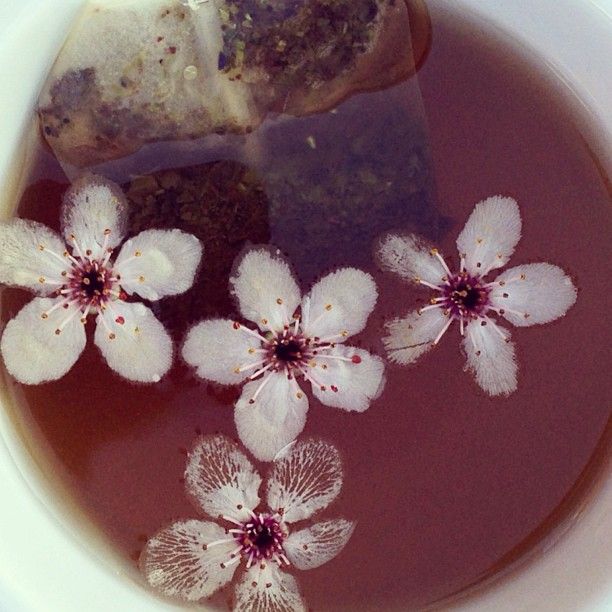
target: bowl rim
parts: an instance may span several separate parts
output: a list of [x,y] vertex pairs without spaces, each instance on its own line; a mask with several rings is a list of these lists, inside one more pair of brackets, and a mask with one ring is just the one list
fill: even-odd
[[[52,488],[57,498],[57,490],[24,448],[6,409],[0,411],[0,481],[3,485],[3,500],[0,511],[0,607],[15,612],[80,612],[86,600],[88,612],[106,612],[111,601],[116,612],[140,610],[159,612],[186,609],[149,596],[134,582],[132,573],[122,568],[103,540],[91,531],[98,544],[82,544],[80,536],[86,522],[80,521],[76,531],[64,505],[48,499]],[[452,0],[473,16],[484,19],[503,32],[538,53],[560,80],[570,88],[582,110],[591,118],[592,140],[600,145],[599,159],[610,174],[612,167],[612,93],[606,59],[612,56],[612,0],[507,0]],[[518,609],[545,611],[612,609],[612,579],[604,570],[612,565],[612,548],[604,544],[612,540],[612,470],[608,460],[606,479],[602,478],[589,503],[581,510],[580,519],[548,550],[533,557],[526,566],[517,568],[504,580],[444,608],[467,612],[483,612],[489,610],[514,612]],[[0,68],[0,85],[12,93],[4,98],[0,127],[0,183],[4,188],[0,194],[0,211],[6,216],[19,191],[19,169],[26,165],[26,153],[17,146],[31,116],[22,109],[32,107],[51,61],[60,47],[69,22],[84,0],[63,0],[60,4],[49,0],[4,0],[0,13],[0,53],[15,60]],[[566,37],[570,24],[573,32],[589,32],[577,42]],[[23,48],[23,40],[36,40],[35,54]],[[7,403],[6,393],[0,394],[0,404]],[[44,570],[33,574],[32,566]],[[451,0],[435,0],[441,5]],[[70,584],[70,591],[60,586]]]

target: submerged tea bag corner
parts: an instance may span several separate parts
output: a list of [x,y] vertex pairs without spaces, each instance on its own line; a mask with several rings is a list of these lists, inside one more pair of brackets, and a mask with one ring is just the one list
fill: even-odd
[[410,74],[414,68],[406,4],[398,0],[211,0],[190,6],[177,0],[99,0],[86,6],[59,55],[40,99],[39,111],[43,133],[58,159],[65,165],[81,168],[128,156],[146,144],[164,141],[189,141],[214,134],[238,134],[252,132],[270,111],[301,115],[326,110],[358,91],[384,87]]

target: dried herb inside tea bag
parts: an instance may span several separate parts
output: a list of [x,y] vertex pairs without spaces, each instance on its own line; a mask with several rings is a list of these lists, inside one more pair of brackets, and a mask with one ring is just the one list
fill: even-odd
[[[236,257],[248,243],[265,243],[269,241],[269,203],[257,173],[241,164],[231,161],[221,161],[175,170],[160,171],[150,175],[135,178],[124,187],[129,206],[129,232],[136,233],[150,227],[175,227],[192,234],[199,238],[205,246],[205,253],[193,290],[177,299],[168,298],[159,306],[158,317],[171,329],[181,336],[192,322],[204,316],[225,315],[233,311],[233,301],[227,290],[227,281]],[[176,329],[177,321],[181,327]]]
[[134,153],[147,143],[163,141],[187,141],[215,134],[242,134],[254,130],[271,110],[299,115],[325,110],[357,91],[386,87],[414,71],[407,6],[403,0],[213,0],[193,3],[194,9],[177,0],[136,0],[127,4],[109,0],[88,4],[60,53],[38,105],[43,133],[59,160],[68,166],[89,167]]
[[372,243],[381,233],[398,228],[418,228],[419,232],[432,238],[437,236],[441,221],[435,205],[435,186],[428,144],[428,135],[418,92],[409,82],[385,91],[355,96],[330,113],[298,119],[294,118],[269,123],[261,135],[267,155],[261,175],[265,177],[266,192],[270,201],[271,240],[299,265],[303,280],[312,281],[330,261],[360,267],[369,265],[372,255]]

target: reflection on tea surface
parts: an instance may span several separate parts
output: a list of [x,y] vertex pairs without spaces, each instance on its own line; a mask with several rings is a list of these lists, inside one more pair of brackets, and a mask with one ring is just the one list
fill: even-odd
[[[312,400],[304,435],[332,440],[343,456],[345,481],[332,512],[358,521],[350,543],[330,565],[299,574],[301,587],[311,607],[326,610],[413,610],[467,587],[518,554],[530,534],[546,535],[552,526],[547,520],[573,490],[594,454],[610,416],[609,324],[599,300],[609,289],[586,244],[608,244],[612,238],[610,198],[605,181],[569,112],[535,69],[525,65],[509,48],[445,13],[433,9],[433,46],[418,77],[428,124],[428,143],[418,104],[405,84],[348,99],[328,113],[265,123],[248,158],[230,155],[175,167],[160,153],[156,170],[125,181],[132,234],[149,227],[175,227],[194,234],[206,245],[202,268],[192,291],[151,305],[178,344],[195,322],[210,316],[237,317],[227,283],[235,259],[248,244],[275,244],[292,262],[302,289],[337,266],[355,265],[374,275],[380,298],[364,332],[352,339],[354,345],[382,355],[383,321],[423,305],[424,294],[402,286],[373,265],[372,242],[381,232],[406,228],[428,236],[446,255],[454,252],[454,239],[475,203],[495,193],[514,197],[521,207],[524,234],[512,260],[518,264],[545,260],[565,268],[580,289],[577,303],[565,318],[546,326],[512,330],[519,349],[519,389],[507,398],[489,398],[462,372],[463,360],[455,342],[445,342],[409,370],[388,366],[386,390],[364,414],[348,415]],[[76,498],[131,564],[135,565],[149,537],[175,520],[195,516],[184,494],[185,454],[199,434],[221,433],[236,438],[232,407],[241,390],[201,381],[180,360],[158,386],[134,386],[112,374],[91,344],[75,367],[59,382],[19,389],[20,407],[15,416],[34,440],[44,440],[50,446],[49,469],[61,465]],[[20,204],[19,214],[57,228],[59,203],[68,184],[57,163],[45,151]],[[4,321],[13,316],[30,297],[14,289],[3,293]],[[436,181],[436,198],[432,186],[432,163]]]

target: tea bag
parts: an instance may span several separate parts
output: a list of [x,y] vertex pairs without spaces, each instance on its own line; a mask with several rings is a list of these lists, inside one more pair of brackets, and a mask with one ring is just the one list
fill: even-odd
[[[58,57],[39,101],[39,111],[43,135],[68,172],[132,155],[148,143],[197,141],[216,135],[242,135],[254,131],[271,112],[299,116],[325,111],[359,91],[383,88],[413,73],[415,62],[411,47],[407,4],[401,0],[168,0],[99,0],[87,4]],[[130,166],[130,174],[146,171],[137,164]]]

